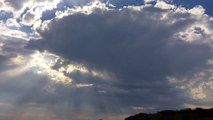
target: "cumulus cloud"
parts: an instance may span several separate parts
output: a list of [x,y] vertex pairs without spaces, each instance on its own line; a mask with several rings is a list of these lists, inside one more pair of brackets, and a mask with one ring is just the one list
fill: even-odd
[[[27,48],[35,49],[43,51],[46,50],[67,59],[72,63],[77,64],[82,64],[89,69],[108,73],[113,76],[111,79],[113,85],[105,85],[100,83],[104,92],[105,94],[111,90],[117,91],[120,98],[130,97],[134,99],[122,99],[125,104],[147,105],[147,104],[163,108],[165,104],[171,108],[181,106],[190,99],[183,94],[181,95],[181,90],[173,86],[168,80],[168,76],[178,76],[179,78],[191,76],[199,72],[210,68],[208,62],[212,57],[212,46],[211,42],[212,38],[212,32],[211,28],[212,22],[208,16],[203,13],[201,8],[197,7],[189,10],[159,1],[155,5],[141,6],[131,6],[121,9],[100,9],[103,7],[97,7],[94,9],[85,9],[91,12],[83,12],[80,10],[70,10],[70,12],[65,11],[65,15],[52,20],[45,24],[45,27],[39,30],[38,31],[42,38],[38,40],[31,40],[27,46]],[[138,96],[144,98],[141,100],[136,100]],[[196,14],[194,9],[202,11]],[[92,83],[95,85],[100,85],[97,83]],[[187,31],[191,28],[190,32]],[[201,26],[201,28],[196,26]]]
[[[52,12],[52,17],[54,17],[57,11],[63,11],[67,9],[82,6],[94,1],[88,0],[77,0],[79,1],[73,0],[69,1],[65,0],[27,0],[29,1],[24,0],[20,1],[10,0],[1,0],[0,3],[0,22],[1,22],[6,25],[3,25],[9,28],[9,29],[16,30],[18,29],[18,31],[27,33],[29,36],[38,37],[35,31],[46,19],[45,18],[50,14],[44,14],[48,11]],[[52,18],[47,18],[50,19]],[[27,31],[25,30],[28,29]]]
[[[11,108],[11,106],[16,109],[10,109],[15,114],[3,114],[9,118],[17,118],[24,119],[34,117],[41,119],[51,118],[52,119],[68,119],[83,120],[116,115],[122,120],[123,115],[141,111],[154,111],[162,109],[175,109],[185,107],[203,106],[208,107],[212,105],[213,96],[211,92],[213,88],[212,77],[212,55],[213,25],[212,18],[205,14],[205,10],[201,5],[190,9],[169,4],[161,0],[157,0],[155,5],[153,0],[145,0],[146,4],[141,6],[126,6],[122,8],[118,8],[114,7],[108,3],[103,3],[98,0],[91,1],[87,0],[75,1],[39,0],[18,3],[8,0],[7,3],[0,1],[0,6],[6,7],[9,12],[17,10],[17,15],[1,23],[0,44],[0,92],[3,96],[0,97],[0,106]],[[15,26],[21,28],[22,25],[30,26],[33,25],[32,29],[36,30],[40,38],[28,40],[29,35],[17,29],[11,29]],[[68,5],[60,11],[56,10],[55,18],[44,21],[40,20],[44,11],[54,9],[62,4]],[[51,4],[47,9],[45,2]],[[16,112],[19,108],[22,112]],[[116,119],[114,117],[105,119]],[[43,111],[46,115],[39,112]]]
[[[140,71],[149,71],[158,75],[160,71],[165,71],[160,75],[168,74],[168,73],[172,74],[173,72],[177,74],[192,70],[197,67],[205,67],[206,61],[211,58],[211,49],[210,45],[193,42],[190,43],[179,39],[174,36],[176,34],[187,28],[194,23],[198,21],[191,15],[187,13],[171,13],[167,15],[167,18],[160,18],[164,15],[164,12],[171,12],[152,7],[147,7],[140,11],[134,11],[129,9],[106,11],[102,11],[103,13],[95,12],[89,15],[79,13],[50,22],[49,27],[47,31],[40,31],[40,34],[44,39],[33,41],[32,39],[27,47],[32,48],[37,48],[41,50],[48,50],[76,62],[84,64],[95,69],[106,70],[110,72],[122,74],[125,70],[129,74],[135,74],[137,79],[137,74],[140,76],[146,76]],[[176,18],[180,19],[177,15],[182,15],[186,20],[175,20]],[[151,16],[148,15],[154,11],[155,15]],[[166,21],[173,21],[174,23],[170,24]],[[119,62],[122,58],[124,62]],[[150,24],[145,23],[149,20]],[[160,33],[164,30],[164,34]],[[148,65],[144,63],[150,63]],[[157,65],[163,65],[161,67]],[[165,70],[158,70],[163,69]]]
[[30,1],[24,0],[20,1],[12,0],[2,0],[1,3],[2,3],[1,6],[0,10],[5,12],[6,13],[10,13],[12,14],[10,18],[8,18],[5,20],[6,25],[10,26],[13,25],[13,27],[18,28],[20,28],[24,26],[33,26],[35,27],[39,25],[37,24],[41,24],[41,21],[42,13],[46,11],[47,10],[51,10],[57,7],[57,4],[60,3],[60,0],[42,0],[44,1],[36,0],[28,0]]
[[[48,10],[52,10],[55,9],[54,12],[58,11],[56,10],[58,9],[63,11],[64,9],[72,7],[81,6],[82,6],[93,1],[89,0],[77,0],[79,1],[73,0],[34,0],[28,0],[30,1],[24,0],[20,1],[12,0],[1,0],[1,6],[0,10],[1,10],[12,13],[13,15],[13,19],[14,19],[18,20],[20,25],[34,26],[34,24],[38,24],[38,21],[40,21],[44,12]],[[60,8],[61,7],[59,6],[64,6],[64,8]],[[60,7],[58,8],[56,7]]]

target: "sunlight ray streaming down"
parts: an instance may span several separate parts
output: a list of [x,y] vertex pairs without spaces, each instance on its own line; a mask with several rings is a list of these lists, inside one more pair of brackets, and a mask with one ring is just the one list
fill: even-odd
[[[123,120],[131,114],[142,112],[150,113],[163,110],[175,110],[187,108],[194,108],[198,107],[209,108],[213,107],[213,18],[213,14],[209,14],[209,9],[213,10],[211,6],[212,1],[198,2],[180,2],[185,0],[0,0],[0,120],[99,120]],[[190,8],[186,3],[190,3]]]

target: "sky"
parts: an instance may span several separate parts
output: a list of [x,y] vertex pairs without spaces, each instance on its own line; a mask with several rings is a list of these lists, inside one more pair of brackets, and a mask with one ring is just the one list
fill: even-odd
[[155,112],[161,110],[170,109],[197,108],[195,107],[209,108],[213,107],[213,9],[211,0],[102,0],[24,0],[20,1],[14,0],[0,0],[0,115],[0,120],[96,120],[100,119],[107,120],[122,120],[126,117],[141,112]]

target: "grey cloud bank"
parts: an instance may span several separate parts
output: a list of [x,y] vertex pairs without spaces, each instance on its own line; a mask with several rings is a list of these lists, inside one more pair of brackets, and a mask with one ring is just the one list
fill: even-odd
[[[123,119],[128,114],[133,114],[137,112],[151,112],[166,109],[177,109],[185,107],[194,107],[198,106],[207,107],[211,107],[213,98],[212,93],[212,56],[213,22],[211,17],[203,13],[205,10],[200,6],[190,9],[179,7],[159,1],[152,5],[148,4],[140,6],[130,6],[122,8],[117,8],[105,3],[98,1],[92,2],[88,0],[75,1],[73,0],[55,1],[45,0],[52,3],[47,9],[41,0],[36,0],[30,9],[22,13],[23,15],[16,18],[23,17],[21,21],[23,25],[29,25],[30,29],[41,37],[39,39],[22,40],[22,32],[17,31],[9,31],[13,28],[3,29],[4,33],[0,35],[0,95],[0,118],[5,115],[7,119],[19,119],[23,120],[27,119],[74,120],[92,120],[100,118],[107,120]],[[41,21],[42,12],[53,9],[58,12],[49,20]],[[26,1],[18,3],[8,0],[15,10],[20,8]],[[67,5],[62,11],[58,11],[55,7],[59,7],[62,3]],[[72,81],[71,83],[57,83],[63,79],[68,79]],[[36,9],[40,4],[41,8]],[[28,34],[24,34],[26,38]],[[71,6],[71,8],[65,8]]]
[[[78,64],[82,64],[86,66],[90,69],[106,72],[113,75],[112,80],[111,80],[113,84],[100,88],[110,92],[110,87],[118,89],[114,91],[120,102],[130,106],[135,104],[140,106],[147,105],[154,106],[158,109],[167,108],[174,108],[183,107],[184,103],[190,101],[182,91],[171,85],[166,78],[169,76],[174,76],[180,78],[192,76],[197,73],[210,68],[208,62],[212,57],[212,45],[201,40],[188,41],[183,39],[184,36],[178,36],[179,33],[184,31],[192,26],[196,34],[196,29],[193,25],[202,20],[199,16],[205,16],[203,15],[198,15],[187,12],[178,12],[171,9],[164,9],[152,6],[148,7],[140,8],[134,7],[125,8],[118,10],[107,10],[95,9],[91,14],[75,13],[62,18],[52,20],[44,31],[40,30],[38,31],[42,38],[38,40],[32,40],[28,43],[27,48],[40,50],[42,51],[46,50],[52,53],[54,53],[70,61],[70,63]],[[204,17],[203,19],[207,20],[211,26],[213,22]],[[123,93],[118,93],[119,90],[124,91]],[[104,85],[98,83],[94,85]]]

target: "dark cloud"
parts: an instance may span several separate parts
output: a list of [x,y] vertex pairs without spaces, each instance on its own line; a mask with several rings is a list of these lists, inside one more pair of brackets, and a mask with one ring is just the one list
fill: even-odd
[[[36,89],[43,88],[43,86],[45,86],[48,79],[43,76],[41,77],[37,77],[35,76],[37,75],[32,72],[24,72],[21,74],[16,76],[15,78],[10,76],[5,76],[1,78],[0,84],[1,88],[0,87],[1,92],[0,93],[4,96],[0,97],[0,102],[6,102],[10,103],[11,100],[12,102],[12,104],[14,104],[20,100],[18,99],[22,99],[22,97],[26,96],[28,92],[32,90],[36,91]],[[6,101],[2,101],[2,99],[6,99]],[[30,96],[28,95],[28,97],[32,97]],[[24,78],[27,77],[28,79]]]
[[[0,55],[0,103],[10,103],[16,110],[21,109],[27,111],[29,107],[32,113],[37,113],[30,108],[40,109],[40,107],[48,112],[53,112],[57,117],[55,118],[73,119],[78,120],[74,116],[77,114],[89,117],[104,114],[127,114],[134,112],[132,106],[140,108],[146,111],[154,111],[162,109],[173,109],[182,108],[185,103],[189,102],[196,103],[187,97],[185,92],[179,89],[177,84],[171,84],[167,79],[168,76],[174,76],[178,78],[183,78],[194,75],[196,73],[209,68],[208,60],[212,58],[212,49],[208,42],[188,41],[177,37],[176,33],[183,32],[188,28],[198,23],[204,21],[207,26],[213,25],[206,17],[201,21],[199,16],[193,15],[187,12],[178,12],[174,10],[165,10],[151,6],[143,8],[134,7],[110,10],[94,10],[91,14],[75,13],[59,19],[59,18],[52,19],[48,25],[46,30],[38,30],[37,32],[41,35],[41,39],[37,40],[30,40],[27,46],[28,50],[22,47],[29,41],[25,41],[13,38],[6,40],[1,40],[4,44],[0,49],[4,54]],[[51,69],[58,70],[62,67],[66,67],[70,63],[84,66],[90,71],[85,73],[79,70],[75,70],[70,73],[63,71],[66,76],[72,78],[72,84],[60,84],[50,80],[49,77],[42,74],[36,74],[33,68],[29,68],[21,73],[14,76],[2,76],[1,73],[10,70],[17,69],[17,71],[24,67],[26,61],[30,61],[33,50],[48,51],[64,58],[65,62],[59,60]],[[211,27],[207,29],[199,25],[194,29],[194,33],[199,35],[204,38],[208,38],[206,33]],[[21,65],[7,66],[13,64],[10,60],[20,55],[24,58]],[[78,2],[64,0],[65,4],[84,5],[90,1],[86,0],[82,0]],[[96,76],[89,72],[95,71],[109,75],[108,77]],[[17,10],[23,4],[10,1]],[[93,86],[76,87],[77,84],[93,84]],[[211,105],[210,102],[205,104]]]
[[[79,91],[73,95],[78,101],[83,99],[84,93],[88,95],[96,96],[97,100],[93,98],[91,102],[97,104],[102,100],[111,102],[106,104],[116,104],[114,99],[118,99],[119,103],[124,106],[139,105],[145,106],[147,105],[154,106],[158,109],[167,108],[180,108],[187,100],[178,89],[168,83],[165,78],[168,76],[186,76],[197,72],[208,67],[207,61],[212,58],[212,48],[208,44],[193,42],[188,42],[174,37],[175,34],[184,30],[188,27],[196,22],[196,19],[188,13],[173,13],[169,10],[163,10],[159,8],[148,7],[140,11],[135,11],[130,9],[114,10],[98,12],[94,12],[88,15],[78,13],[59,19],[51,21],[46,31],[38,31],[43,39],[35,40],[31,40],[27,46],[27,48],[49,51],[67,59],[73,63],[86,65],[90,69],[112,73],[115,77],[112,78],[111,83],[103,82],[94,78],[90,78],[86,77],[90,83],[91,82],[98,86],[96,91],[107,91],[109,96],[105,97],[100,97],[94,93],[93,88],[86,92],[80,93]],[[161,19],[164,13],[168,13],[168,19]],[[80,80],[86,79],[84,74],[84,77],[79,79]],[[170,23],[173,19],[174,23]]]
[[5,54],[14,53],[18,53],[16,54],[21,53],[19,54],[24,53],[24,51],[28,51],[30,50],[25,50],[24,47],[26,45],[27,41],[22,39],[10,37],[6,37],[6,39],[4,40],[0,40],[0,42],[4,44],[1,48],[1,51],[5,53]]
[[0,65],[0,72],[2,72],[8,69],[9,69],[8,64],[10,63],[8,62],[11,56],[4,55],[0,55],[0,62],[1,60]]
[[[190,43],[185,41],[178,40],[173,38],[173,35],[187,27],[188,25],[193,24],[193,19],[188,15],[186,20],[180,21],[170,25],[171,24],[164,23],[168,21],[162,21],[158,20],[163,11],[155,8],[145,10],[142,12],[134,12],[130,10],[114,11],[105,12],[100,14],[96,13],[90,15],[76,14],[57,21],[53,21],[49,26],[49,30],[40,33],[43,38],[42,40],[31,40],[27,47],[50,51],[77,63],[82,63],[91,68],[100,70],[104,70],[115,73],[119,79],[133,79],[143,79],[150,78],[150,76],[155,76],[157,78],[168,75],[185,73],[189,71],[193,71],[197,68],[200,69],[205,66],[207,60],[211,59],[211,50],[210,46],[203,44]],[[155,11],[155,15],[149,15]]]
[[[20,54],[26,54],[28,53],[26,52],[30,50],[25,50],[24,51],[23,47],[26,43],[26,41],[19,39],[14,39],[13,37],[12,40],[8,40],[12,38],[7,37],[9,38],[6,40],[0,40],[0,44],[3,44],[0,47],[0,73],[8,70],[15,67],[16,65],[11,63],[11,59],[16,57]],[[28,52],[29,53],[31,52]]]
[[[124,86],[120,86],[115,84],[109,83],[99,78],[92,77],[92,76],[79,73],[73,73],[73,81],[80,83],[92,83],[96,84],[92,87],[84,87],[78,88],[67,85],[61,84],[56,84],[50,81],[44,77],[38,77],[28,72],[17,78],[17,82],[13,82],[12,80],[7,81],[1,88],[1,94],[6,92],[8,97],[15,99],[15,108],[23,108],[24,106],[28,106],[32,103],[36,103],[38,105],[44,105],[44,108],[60,117],[63,117],[68,119],[72,119],[76,113],[88,116],[86,117],[107,114],[114,114],[118,115],[123,114],[129,114],[133,112],[131,106],[143,106],[146,111],[154,111],[160,109],[176,108],[180,108],[183,98],[177,97],[177,91],[172,88],[168,88],[164,90],[166,88],[161,88],[154,86],[157,88],[139,88],[132,90],[127,88],[124,91]],[[172,97],[178,101],[170,101],[169,97]],[[159,103],[163,105],[167,104],[167,106],[159,106]],[[149,109],[151,105],[154,109]],[[30,79],[21,79],[26,77]],[[162,89],[160,91],[157,89]]]

